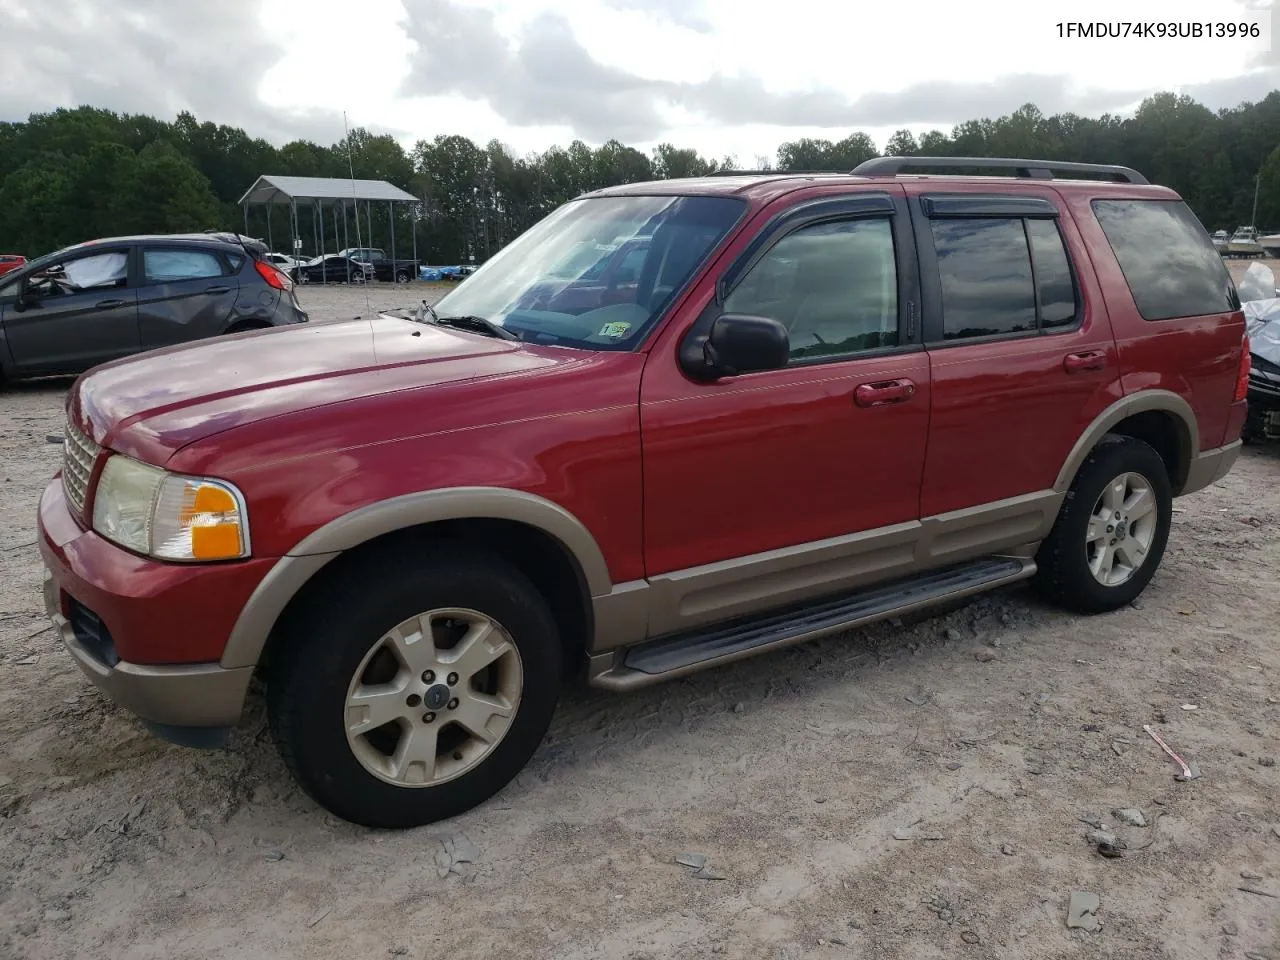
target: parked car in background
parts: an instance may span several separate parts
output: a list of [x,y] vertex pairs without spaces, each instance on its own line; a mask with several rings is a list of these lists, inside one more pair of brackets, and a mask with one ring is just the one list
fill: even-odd
[[418,276],[420,265],[416,259],[389,258],[383,249],[379,248],[360,247],[343,250],[339,254],[370,265],[373,269],[373,278],[382,281],[404,283]]
[[1250,338],[1251,362],[1248,384],[1248,416],[1242,436],[1246,442],[1280,441],[1280,295],[1277,290],[1274,270],[1261,263],[1254,263],[1236,286],[1242,301]]
[[224,334],[299,323],[309,319],[298,303],[289,277],[264,259],[265,249],[233,234],[145,235],[102,239],[73,246],[26,263],[0,279],[0,381],[39,376],[77,374],[97,365],[148,350]]
[[14,254],[0,254],[0,276],[19,268],[27,262],[25,256]]
[[301,284],[320,283],[362,283],[373,278],[373,269],[371,265],[341,254],[330,254],[315,258],[291,270],[289,275]]
[[269,252],[263,255],[263,259],[287,273],[296,267],[301,266],[308,262],[305,258],[296,257],[276,252]]
[[[1174,500],[1223,478],[1239,455],[1249,363],[1241,301],[1207,233],[1179,195],[1124,167],[1001,159],[896,157],[867,161],[850,175],[740,175],[615,186],[580,198],[530,228],[432,307],[273,334],[270,351],[250,339],[215,342],[113,365],[82,378],[68,394],[65,469],[45,490],[38,510],[47,609],[68,653],[90,680],[177,743],[225,744],[256,673],[264,678],[269,726],[289,770],[317,801],[343,818],[375,827],[411,827],[464,812],[503,788],[542,744],[567,675],[581,671],[595,688],[621,692],[1022,581],[1077,613],[1112,611],[1131,605],[1157,572],[1170,534]],[[585,241],[648,237],[638,282],[625,302],[559,311],[515,308],[523,291],[563,277],[563,258]],[[1001,177],[921,175],[925,168],[987,169]]]

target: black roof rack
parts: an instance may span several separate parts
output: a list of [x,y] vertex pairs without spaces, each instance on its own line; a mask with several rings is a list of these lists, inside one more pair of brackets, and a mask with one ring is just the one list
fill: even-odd
[[793,176],[836,175],[848,175],[843,171],[833,170],[720,170],[712,172],[708,175],[713,177],[722,176],[778,176],[782,177]]
[[1149,184],[1148,180],[1135,170],[1125,166],[1059,161],[1001,158],[908,156],[910,157],[880,157],[864,161],[850,173],[860,176],[893,176],[914,170],[951,167],[1015,171],[1012,176],[1034,179],[1055,179],[1055,173],[1093,174],[1099,178],[1134,184]]

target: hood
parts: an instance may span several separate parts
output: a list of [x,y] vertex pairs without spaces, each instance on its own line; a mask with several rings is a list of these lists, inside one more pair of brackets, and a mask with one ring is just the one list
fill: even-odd
[[137,456],[159,463],[182,446],[240,425],[306,409],[430,385],[523,373],[563,361],[552,351],[535,350],[519,344],[379,314],[376,318],[292,326],[253,332],[167,348],[104,365],[84,375],[70,391],[69,418],[99,444],[123,450],[122,443]]

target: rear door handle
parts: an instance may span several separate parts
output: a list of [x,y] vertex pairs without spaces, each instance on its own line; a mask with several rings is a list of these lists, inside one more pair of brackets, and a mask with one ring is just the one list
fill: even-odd
[[209,286],[205,292],[209,294],[221,294],[229,292],[230,287],[226,286]]
[[105,299],[95,304],[95,309],[103,310],[117,308],[125,305],[126,301],[122,299]]
[[1102,370],[1107,366],[1107,358],[1105,353],[1101,351],[1090,351],[1068,355],[1064,358],[1063,365],[1066,372],[1071,373]]
[[908,379],[896,379],[858,385],[855,391],[854,398],[856,405],[863,407],[871,407],[907,401],[914,395],[916,388],[914,382]]

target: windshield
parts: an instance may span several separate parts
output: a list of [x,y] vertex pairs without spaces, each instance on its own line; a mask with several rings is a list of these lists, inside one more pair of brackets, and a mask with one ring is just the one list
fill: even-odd
[[[526,342],[600,349],[631,349],[743,214],[746,204],[737,198],[697,196],[635,196],[578,199],[559,208],[508,245],[435,306],[439,317],[479,317],[501,326]],[[618,256],[625,246],[628,255]]]

